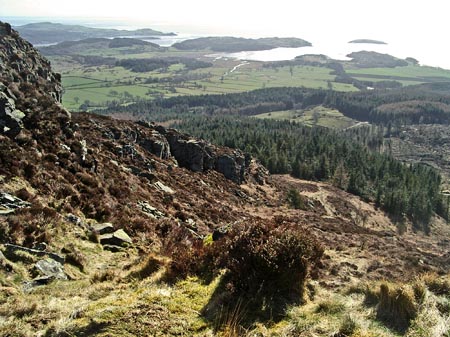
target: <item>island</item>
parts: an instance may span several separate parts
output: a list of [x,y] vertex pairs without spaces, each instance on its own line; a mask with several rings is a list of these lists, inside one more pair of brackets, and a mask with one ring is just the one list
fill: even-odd
[[23,37],[33,44],[52,44],[67,41],[71,41],[92,38],[103,38],[126,37],[142,37],[175,36],[175,33],[165,33],[148,28],[133,30],[108,29],[87,27],[79,25],[69,25],[57,23],[45,22],[38,23],[32,23],[14,27],[20,34]]
[[364,44],[387,44],[387,43],[382,41],[369,39],[358,39],[350,41],[347,43]]
[[309,46],[313,45],[309,42],[298,38],[280,38],[276,37],[255,39],[232,37],[201,37],[203,38],[190,39],[174,44],[173,47],[179,50],[208,50],[216,52],[229,52],[254,51],[267,50],[284,47],[285,48],[295,48]]

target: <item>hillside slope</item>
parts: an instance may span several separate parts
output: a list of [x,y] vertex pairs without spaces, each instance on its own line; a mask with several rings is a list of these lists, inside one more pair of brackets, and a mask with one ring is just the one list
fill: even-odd
[[38,23],[33,23],[15,27],[22,36],[34,44],[41,44],[58,43],[64,41],[69,41],[93,38],[107,38],[127,36],[141,36],[145,37],[158,36],[172,36],[177,34],[171,33],[165,33],[151,29],[139,29],[131,31],[126,30],[94,28],[77,25],[69,25],[57,23],[45,22]]
[[[418,331],[417,325],[426,326],[431,332],[448,330],[446,293],[450,287],[436,275],[423,279],[422,298],[410,296],[412,285],[404,286],[409,311],[400,315],[406,321],[393,326],[394,319],[381,314],[397,314],[397,285],[376,283],[383,279],[411,281],[422,271],[446,274],[450,262],[448,228],[437,218],[429,236],[411,232],[401,235],[381,211],[351,195],[326,184],[302,181],[286,176],[269,176],[265,168],[238,150],[216,146],[155,124],[117,120],[85,113],[71,115],[60,106],[60,82],[45,60],[7,25],[0,24],[1,87],[0,122],[0,334],[6,336],[145,336],[213,335],[309,336],[391,336]],[[292,286],[288,295],[272,285]],[[392,298],[391,310],[384,310],[384,304]],[[434,321],[423,317],[432,312]]]

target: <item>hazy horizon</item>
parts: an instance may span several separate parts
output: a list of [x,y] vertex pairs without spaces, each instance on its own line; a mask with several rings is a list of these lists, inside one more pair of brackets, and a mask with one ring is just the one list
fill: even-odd
[[450,69],[450,52],[444,45],[442,38],[443,32],[447,31],[447,10],[450,6],[441,1],[431,0],[424,2],[389,1],[381,0],[376,3],[367,1],[345,0],[339,2],[326,0],[311,2],[293,2],[285,0],[263,3],[259,2],[230,0],[226,3],[201,0],[186,1],[174,0],[170,2],[152,3],[135,0],[129,0],[125,6],[101,0],[95,1],[80,0],[76,2],[45,0],[38,2],[27,0],[0,0],[2,10],[1,21],[11,17],[46,18],[53,22],[67,22],[82,23],[97,27],[106,27],[112,22],[123,24],[124,28],[141,28],[146,27],[166,31],[174,31],[178,33],[206,35],[229,35],[247,37],[265,37],[272,36],[301,38],[314,43],[341,43],[360,38],[381,40],[402,50],[406,56],[415,57],[423,64]]

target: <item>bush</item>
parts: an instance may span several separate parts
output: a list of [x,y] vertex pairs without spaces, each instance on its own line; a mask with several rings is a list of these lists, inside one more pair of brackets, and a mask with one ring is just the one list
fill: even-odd
[[292,208],[297,209],[305,210],[306,208],[306,202],[304,197],[300,195],[300,194],[297,190],[292,188],[288,191],[287,198],[289,203]]
[[292,223],[285,223],[282,217],[275,220],[255,220],[243,225],[237,225],[217,241],[207,244],[195,237],[185,228],[181,226],[170,226],[166,231],[162,252],[172,259],[168,270],[170,277],[183,278],[190,274],[208,277],[222,270],[227,270],[228,287],[232,292],[250,295],[280,295],[291,298],[302,298],[306,278],[317,269],[323,252],[323,248],[310,233]]
[[167,269],[166,278],[169,280],[173,280],[179,278],[184,278],[190,275],[211,274],[213,270],[214,263],[212,261],[214,255],[212,251],[209,247],[204,246],[202,240],[196,237],[185,227],[174,224],[163,223],[165,228],[161,228],[161,233],[166,233],[162,245],[162,253],[167,256],[170,257],[171,261]]
[[266,294],[287,296],[302,297],[304,290],[305,281],[311,270],[317,267],[323,252],[322,248],[312,236],[297,228],[281,223],[267,222],[253,222],[233,228],[224,238],[212,245],[217,255],[216,263],[218,268],[227,268],[231,286],[235,291],[250,294]]

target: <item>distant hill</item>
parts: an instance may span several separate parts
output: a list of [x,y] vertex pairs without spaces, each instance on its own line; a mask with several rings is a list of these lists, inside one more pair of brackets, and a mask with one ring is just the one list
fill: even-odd
[[352,63],[358,67],[362,68],[385,67],[391,68],[399,66],[407,66],[408,62],[390,55],[369,51],[360,51],[358,52],[354,52],[346,56],[352,58],[351,64]]
[[204,37],[202,38],[192,39],[177,43],[172,46],[180,50],[203,50],[207,49],[212,51],[221,52],[230,52],[251,51],[268,50],[280,47],[289,48],[295,48],[307,46],[311,46],[311,43],[302,39],[296,38],[279,38],[275,37],[271,38],[264,38],[254,39],[230,37]]
[[83,51],[85,52],[90,49],[97,49],[95,50],[114,48],[133,47],[137,47],[141,46],[156,50],[161,48],[159,45],[149,42],[137,39],[129,38],[115,38],[111,39],[105,38],[90,38],[76,41],[66,41],[58,43],[58,44],[45,47],[41,47],[40,49],[43,54],[48,56],[53,55],[68,55],[75,54],[79,53]]
[[34,44],[46,44],[85,39],[90,38],[107,38],[129,36],[143,36],[147,37],[152,36],[173,36],[177,34],[173,33],[166,33],[147,28],[130,31],[128,30],[108,29],[94,28],[77,25],[67,25],[58,23],[44,22],[39,23],[33,23],[21,26],[14,27],[20,34],[23,37]]
[[350,41],[347,43],[364,44],[387,44],[387,43],[382,41],[369,39],[357,39]]

